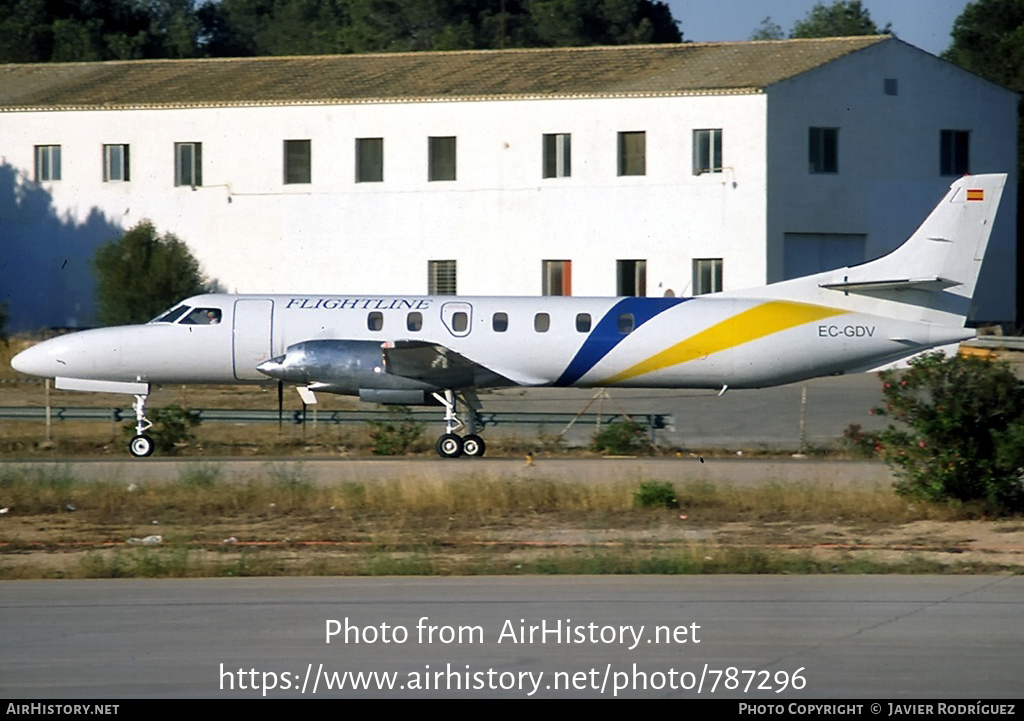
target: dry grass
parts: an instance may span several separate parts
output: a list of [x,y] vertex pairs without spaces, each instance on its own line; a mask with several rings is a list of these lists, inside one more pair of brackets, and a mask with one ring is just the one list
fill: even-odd
[[[79,482],[68,467],[8,466],[0,470],[0,504],[11,510],[0,518],[0,578],[73,577],[343,574],[896,572],[1006,570],[1021,566],[1017,554],[967,557],[964,552],[984,522],[956,520],[968,512],[921,504],[912,506],[885,490],[839,489],[771,484],[746,490],[692,482],[674,487],[680,508],[638,508],[635,504],[636,482],[581,484],[538,479],[514,481],[477,477],[446,479],[427,474],[392,481],[313,484],[296,464],[267,464],[257,476],[228,483],[217,464],[195,463],[174,482]],[[1024,538],[1020,520],[1008,519],[1002,537],[1010,550]],[[137,547],[126,540],[160,533],[159,547]]]

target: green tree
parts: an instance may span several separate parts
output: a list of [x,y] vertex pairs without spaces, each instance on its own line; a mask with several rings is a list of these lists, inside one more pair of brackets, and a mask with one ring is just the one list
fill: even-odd
[[785,36],[781,27],[772,20],[770,16],[764,18],[756,29],[750,35],[750,40],[782,40]]
[[887,371],[880,374],[883,385],[884,407],[872,409],[875,414],[896,420],[877,436],[878,447],[898,477],[897,492],[938,501],[984,501],[1001,509],[1020,509],[1024,497],[1024,383],[1015,376],[1007,364],[957,356],[946,359],[939,352],[916,358],[906,373]]
[[183,242],[172,234],[158,236],[154,226],[148,221],[142,221],[119,239],[106,243],[97,249],[92,263],[97,278],[96,301],[98,321],[104,325],[120,325],[146,322],[174,303],[188,296],[206,292],[208,288],[197,261]]
[[191,57],[198,53],[201,22],[194,0],[123,0],[68,2],[52,0],[0,0],[0,62],[42,62],[97,61],[119,59]]
[[682,36],[666,3],[654,0],[222,0],[216,3],[208,2],[199,8],[206,40],[205,51],[211,55],[270,55],[568,46],[682,41]]
[[790,38],[805,38],[850,36],[883,34],[892,32],[890,23],[880,30],[872,19],[868,11],[859,0],[839,0],[828,6],[821,2],[816,3],[804,19],[796,22],[790,34]]

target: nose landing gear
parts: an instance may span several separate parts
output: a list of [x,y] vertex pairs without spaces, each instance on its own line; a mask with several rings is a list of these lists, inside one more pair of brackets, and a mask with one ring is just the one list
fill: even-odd
[[[485,442],[476,432],[479,423],[478,412],[482,407],[476,393],[471,390],[459,391],[445,390],[443,395],[436,393],[431,394],[445,407],[446,432],[439,437],[436,444],[436,449],[439,455],[445,458],[456,458],[462,456],[473,458],[484,456],[486,448]],[[466,424],[458,418],[457,405],[460,401],[466,407]],[[469,434],[460,437],[457,432],[465,428]]]
[[136,434],[129,443],[129,452],[136,457],[147,457],[153,454],[155,446],[153,439],[144,433],[154,425],[145,415],[146,394],[134,394],[135,400],[132,407],[136,414]]

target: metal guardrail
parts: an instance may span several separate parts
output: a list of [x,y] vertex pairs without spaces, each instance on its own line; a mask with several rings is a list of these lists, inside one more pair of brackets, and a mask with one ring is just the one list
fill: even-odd
[[[386,410],[353,410],[315,411],[309,407],[305,410],[286,410],[281,417],[282,422],[297,425],[308,423],[329,424],[351,424],[402,419],[432,425],[444,424],[443,416],[436,410],[416,410],[398,415]],[[598,426],[625,419],[623,413],[588,413],[584,414],[541,412],[528,413],[512,412],[483,412],[478,414],[479,423],[484,427],[519,426],[552,426],[565,427],[573,423]],[[50,406],[51,421],[110,421],[114,422],[135,421],[135,412],[130,408],[114,408]],[[276,423],[280,420],[276,410],[195,409],[202,423]],[[36,406],[12,407],[0,407],[0,420],[15,421],[45,421],[47,408]],[[629,418],[650,428],[673,430],[674,416],[664,413],[631,414]]]
[[962,345],[988,349],[1004,349],[1014,351],[1024,351],[1024,337],[1006,336],[978,336],[980,337],[963,342]]

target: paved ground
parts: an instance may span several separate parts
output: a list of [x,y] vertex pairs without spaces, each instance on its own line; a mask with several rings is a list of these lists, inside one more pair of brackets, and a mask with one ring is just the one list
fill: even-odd
[[[1024,576],[892,577],[676,576],[582,577],[375,578],[5,582],[0,600],[0,696],[8,698],[92,698],[111,699],[193,697],[235,698],[362,697],[643,697],[756,699],[787,705],[800,699],[862,699],[867,713],[889,716],[888,701],[920,699],[946,702],[1019,698],[1024,670]],[[353,690],[344,672],[389,674],[362,678],[371,689]],[[883,703],[878,712],[868,709],[875,699]]]

